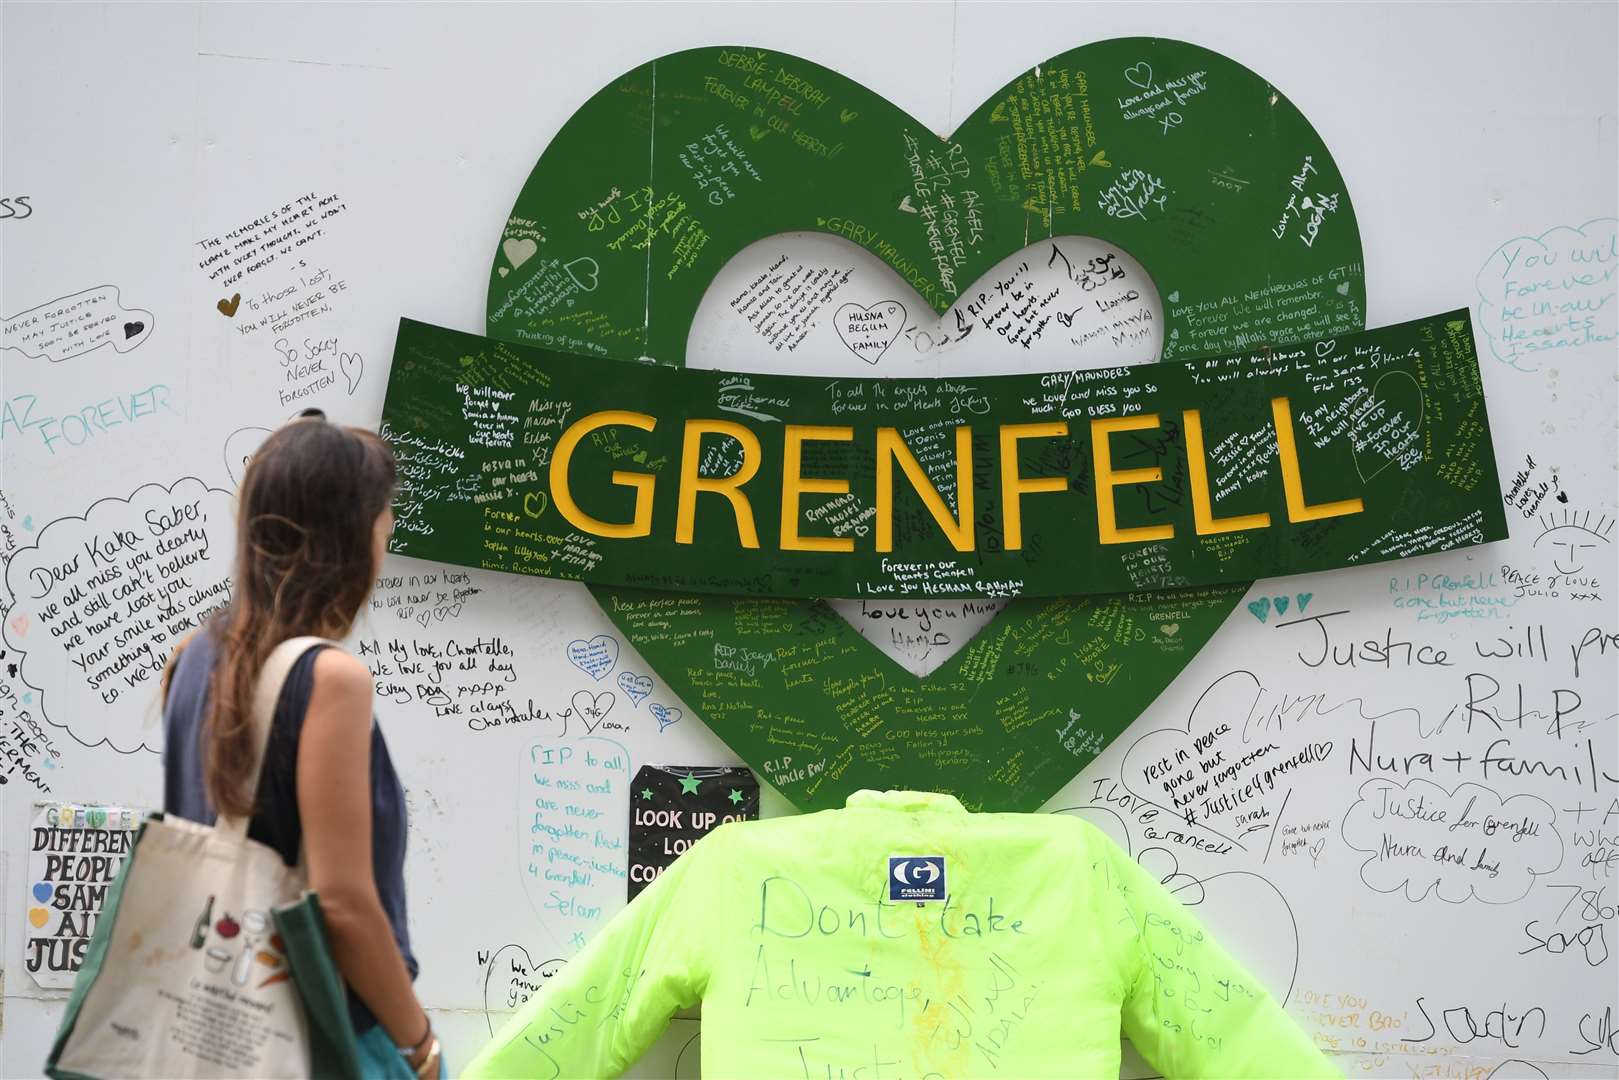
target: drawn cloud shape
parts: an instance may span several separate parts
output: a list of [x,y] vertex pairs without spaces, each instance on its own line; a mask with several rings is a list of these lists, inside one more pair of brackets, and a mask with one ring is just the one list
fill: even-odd
[[21,653],[21,681],[40,694],[45,719],[89,747],[106,743],[119,753],[161,750],[162,727],[156,706],[160,673],[175,644],[199,621],[229,600],[234,543],[234,507],[231,495],[188,476],[167,487],[155,483],[142,486],[126,498],[99,499],[83,515],[58,518],[39,531],[35,545],[16,552],[4,568],[4,592],[11,600],[1,630],[7,649]]
[[1479,302],[1477,323],[1496,359],[1525,372],[1540,370],[1539,353],[1612,341],[1619,335],[1619,237],[1615,237],[1619,218],[1595,218],[1579,226],[1557,226],[1535,237],[1519,236],[1505,242],[1492,253],[1474,279]]
[[1534,795],[1517,794],[1503,800],[1494,790],[1467,782],[1452,792],[1428,780],[1412,779],[1406,786],[1386,777],[1365,782],[1342,822],[1341,833],[1348,847],[1368,854],[1359,876],[1369,888],[1381,893],[1403,892],[1408,901],[1419,902],[1431,894],[1444,902],[1458,904],[1473,899],[1489,904],[1513,903],[1526,895],[1537,877],[1557,870],[1565,852],[1552,806]]
[[44,358],[57,363],[82,355],[110,343],[119,354],[131,351],[149,339],[155,320],[151,311],[123,307],[117,286],[102,285],[54,300],[6,318],[0,328],[0,348],[14,348],[32,359]]

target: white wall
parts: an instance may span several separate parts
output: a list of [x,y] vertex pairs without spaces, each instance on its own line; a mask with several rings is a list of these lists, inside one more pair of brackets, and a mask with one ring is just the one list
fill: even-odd
[[[1,552],[8,556],[41,540],[48,523],[89,513],[87,529],[124,523],[181,477],[228,492],[248,435],[314,402],[342,421],[376,424],[398,317],[481,331],[489,260],[517,190],[553,132],[605,80],[654,56],[692,46],[743,42],[800,53],[882,92],[943,135],[1004,82],[1052,54],[1107,36],[1177,36],[1223,52],[1273,80],[1316,126],[1343,169],[1362,229],[1371,326],[1472,306],[1503,484],[1534,460],[1525,488],[1547,494],[1500,545],[1388,566],[1256,584],[1250,600],[1311,592],[1338,643],[1386,636],[1449,651],[1450,665],[1307,665],[1321,638],[1315,623],[1280,629],[1242,607],[1160,701],[1048,807],[1088,815],[1138,852],[1152,843],[1122,786],[1148,732],[1194,724],[1239,681],[1220,677],[1247,668],[1264,689],[1226,698],[1221,708],[1273,721],[1283,748],[1332,741],[1330,780],[1277,801],[1275,842],[1222,856],[1183,847],[1145,860],[1203,882],[1201,910],[1353,1074],[1475,1077],[1532,1060],[1545,1075],[1612,1075],[1619,1066],[1615,865],[1582,858],[1619,844],[1615,653],[1587,635],[1616,632],[1613,534],[1545,533],[1542,513],[1616,516],[1615,359],[1611,341],[1505,364],[1484,331],[1501,329],[1501,289],[1529,256],[1598,250],[1605,278],[1560,297],[1587,300],[1605,334],[1614,334],[1615,8],[1610,4],[934,4],[399,7],[300,5],[8,5],[3,9],[4,153],[0,197],[28,196],[32,214],[0,220],[0,313],[8,317],[84,290],[113,285],[123,306],[111,345],[68,358],[3,349]],[[490,1031],[484,1010],[506,1000],[507,960],[566,958],[576,947],[518,868],[525,757],[535,743],[573,736],[527,724],[480,731],[408,689],[378,709],[411,799],[409,884],[423,995],[461,1062]],[[40,990],[21,966],[30,808],[37,798],[155,807],[162,793],[149,692],[137,687],[110,708],[74,691],[62,652],[8,625],[0,671],[0,734],[28,708],[49,738],[39,789],[17,770],[0,789],[4,988],[0,1075],[34,1075],[58,1018],[63,995]],[[1527,889],[1408,899],[1350,846],[1360,785],[1377,776],[1429,779],[1422,754],[1468,756],[1430,775],[1449,792],[1465,781],[1545,809],[1555,839],[1508,859]],[[499,634],[513,650],[514,698],[560,716],[594,680],[567,660],[567,642],[616,632],[582,588],[473,572],[423,605],[387,604],[436,568],[400,558],[358,638],[439,646]],[[324,314],[290,331],[245,331],[259,298],[250,275],[234,319],[215,308],[237,290],[209,280],[198,243],[312,192],[343,208],[298,255],[344,284]],[[664,731],[628,700],[617,704],[633,764],[735,761],[691,712]],[[290,404],[281,338],[306,353],[305,338],[348,356],[330,385]],[[711,344],[713,366],[748,368],[744,339],[701,319],[693,338]],[[680,1020],[644,1074],[668,1075],[697,1025]],[[614,670],[654,676],[653,700],[677,701],[626,644]],[[1548,580],[1575,555],[1553,546],[1566,537],[1586,544],[1574,582]],[[1511,647],[1533,628],[1543,628],[1548,655],[1517,655]],[[831,344],[796,361],[805,372],[836,361]],[[32,691],[3,667],[29,652]],[[1498,753],[1541,769],[1482,764],[1486,746]],[[229,545],[220,511],[208,528],[216,551]],[[1487,715],[1464,707],[1495,684]],[[1529,596],[1508,579],[1540,576]]]

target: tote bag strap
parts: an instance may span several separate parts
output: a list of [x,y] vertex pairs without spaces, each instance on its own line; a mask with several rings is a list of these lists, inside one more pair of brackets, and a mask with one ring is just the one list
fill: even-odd
[[[254,765],[251,784],[256,791],[277,704],[284,684],[298,660],[312,648],[322,645],[340,648],[337,642],[316,636],[302,636],[286,640],[274,648],[266,659],[256,684],[250,719],[254,744]],[[216,832],[238,842],[245,840],[251,815],[239,818],[232,818],[221,815],[215,825]]]

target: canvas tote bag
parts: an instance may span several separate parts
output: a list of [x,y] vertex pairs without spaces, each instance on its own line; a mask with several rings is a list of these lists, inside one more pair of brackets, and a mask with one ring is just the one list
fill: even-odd
[[[155,813],[145,820],[101,914],[45,1070],[51,1077],[96,1080],[111,1078],[226,1078],[359,1077],[359,1060],[342,978],[333,964],[317,897],[306,889],[305,867],[288,868],[274,849],[247,838],[248,820],[223,818],[213,827]],[[282,686],[296,661],[312,646],[334,642],[302,636],[282,643],[269,655],[255,691],[252,714],[259,770]]]

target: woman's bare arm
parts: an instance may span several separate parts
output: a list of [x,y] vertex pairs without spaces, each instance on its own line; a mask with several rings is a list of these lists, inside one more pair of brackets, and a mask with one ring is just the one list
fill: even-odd
[[329,648],[318,654],[314,664],[314,683],[302,731],[297,764],[297,786],[310,888],[318,894],[337,964],[348,984],[377,1018],[397,1046],[414,1046],[427,1028],[428,1020],[414,993],[411,978],[381,902],[373,871],[370,763],[373,686],[370,673],[361,660]]

